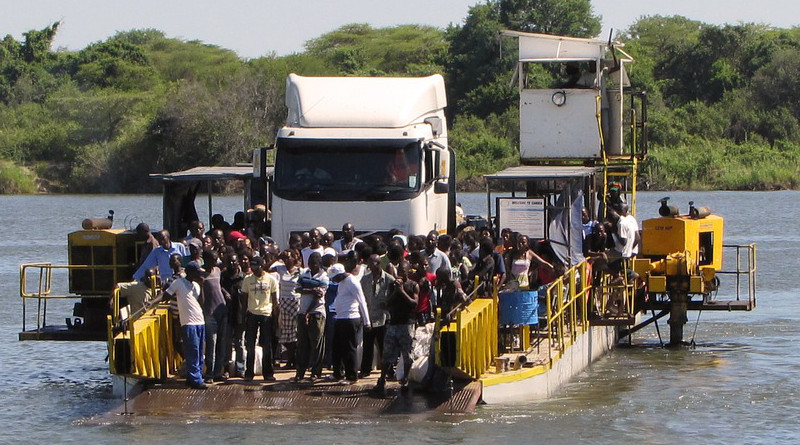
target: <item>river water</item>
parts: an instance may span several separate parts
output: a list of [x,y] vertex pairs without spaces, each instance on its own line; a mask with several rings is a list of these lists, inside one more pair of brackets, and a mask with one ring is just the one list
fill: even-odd
[[[617,348],[563,387],[555,397],[522,405],[480,406],[473,414],[435,418],[404,416],[355,418],[327,416],[319,417],[262,412],[236,422],[128,422],[100,424],[90,420],[110,411],[119,411],[119,401],[112,399],[103,343],[18,342],[17,335],[22,326],[22,304],[18,296],[19,262],[44,261],[67,263],[66,236],[79,228],[83,217],[104,217],[108,209],[116,210],[115,228],[145,220],[155,228],[160,227],[161,201],[157,196],[0,196],[0,297],[3,307],[0,314],[0,443],[284,443],[297,441],[312,443],[624,443],[643,441],[650,443],[743,443],[794,442],[800,435],[800,317],[797,312],[796,258],[800,245],[800,211],[790,205],[800,201],[800,192],[667,192],[684,211],[690,199],[725,216],[725,242],[739,244],[754,242],[758,245],[759,272],[758,307],[754,312],[703,313],[696,330],[697,349],[661,350],[654,327],[645,328],[634,336],[634,348]],[[640,193],[637,218],[656,216],[657,201],[665,193]],[[485,195],[465,193],[459,197],[468,213],[485,213]],[[238,196],[215,200],[215,209],[230,217],[242,204]],[[692,337],[697,314],[690,313],[685,336]],[[69,314],[51,305],[52,317]],[[662,318],[662,334],[669,335]],[[54,279],[63,283],[65,277],[56,275]]]

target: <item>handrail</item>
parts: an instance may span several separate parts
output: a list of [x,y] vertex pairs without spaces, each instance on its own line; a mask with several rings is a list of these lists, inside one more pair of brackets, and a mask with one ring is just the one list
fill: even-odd
[[601,284],[597,289],[600,292],[594,296],[600,301],[597,307],[598,314],[602,319],[608,311],[609,294],[615,290],[622,292],[622,299],[625,312],[617,315],[631,316],[637,312],[634,295],[635,293],[635,282],[628,281],[628,271],[632,270],[630,262],[632,259],[622,261],[623,267],[620,277],[621,281],[613,284],[614,276],[607,273],[603,274]]
[[[112,265],[54,265],[48,262],[41,262],[37,263],[26,263],[20,264],[20,298],[47,298],[51,291],[51,284],[52,270],[56,269],[71,270],[111,270],[131,266],[126,264]],[[38,268],[40,273],[38,290],[35,292],[29,292],[27,288],[28,269]],[[70,296],[58,295],[54,295],[49,298],[74,298]],[[92,297],[92,295],[84,295],[81,297]],[[44,289],[41,288],[44,284]]]
[[[27,299],[37,299],[37,330],[41,330],[47,323],[47,301],[53,299],[85,299],[89,298],[106,299],[109,295],[72,295],[52,294],[52,271],[57,269],[61,270],[114,269],[130,266],[128,265],[55,265],[49,262],[20,263],[19,295],[23,302],[22,327],[23,332],[27,330]],[[28,272],[32,270],[39,270],[37,279],[31,279]],[[29,279],[37,283],[35,291],[28,288]]]
[[[455,321],[441,328],[441,334],[450,334],[454,343],[455,355],[451,363],[444,365],[454,367],[464,374],[474,379],[480,379],[489,369],[498,353],[498,291],[495,285],[491,295],[476,299],[456,314]],[[566,347],[575,342],[579,336],[589,329],[588,314],[588,307],[591,284],[586,261],[582,261],[546,287],[544,298],[546,307],[544,329],[547,333],[550,361],[543,366],[550,367],[563,356]],[[437,357],[441,357],[441,340],[437,345]]]
[[[740,301],[741,281],[742,276],[747,276],[748,296],[748,300],[755,308],[756,302],[757,257],[756,245],[753,243],[740,245],[736,244],[723,244],[723,249],[735,250],[736,266],[736,270],[722,270],[716,271],[716,274],[723,275],[734,275],[736,280],[736,301]],[[746,269],[743,269],[742,258],[742,251],[746,252]]]
[[[48,262],[43,262],[41,263],[26,263],[20,265],[20,296],[23,298],[35,297],[49,294],[51,290],[51,273],[52,265]],[[39,268],[39,280],[38,291],[35,293],[27,292],[27,269],[37,267]],[[44,289],[42,288],[44,284]]]
[[[591,285],[587,275],[587,262],[584,260],[548,285],[545,292],[546,316],[545,328],[548,338],[548,346],[552,364],[563,356],[566,347],[572,344],[578,337],[589,329],[588,316],[588,301]],[[557,348],[557,355],[553,355],[554,343]]]

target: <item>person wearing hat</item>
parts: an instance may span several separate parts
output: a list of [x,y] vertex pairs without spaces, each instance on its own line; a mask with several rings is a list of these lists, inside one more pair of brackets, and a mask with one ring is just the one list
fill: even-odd
[[273,322],[275,322],[278,309],[277,297],[278,285],[276,278],[265,270],[263,259],[259,257],[253,257],[250,263],[252,274],[245,277],[242,283],[242,292],[247,302],[246,329],[245,336],[247,361],[246,359],[245,380],[252,380],[255,373],[255,348],[257,335],[262,349],[262,376],[265,381],[274,381],[272,341],[273,333]]
[[203,243],[201,239],[197,238],[192,238],[187,241],[189,252],[189,257],[188,261],[195,261],[202,266],[204,266],[203,253]]
[[177,276],[165,292],[167,298],[173,298],[177,300],[181,332],[186,374],[186,385],[194,389],[208,389],[203,380],[203,373],[204,357],[202,348],[205,335],[205,323],[201,301],[201,287],[203,270],[199,263],[191,260],[184,268],[186,276]]

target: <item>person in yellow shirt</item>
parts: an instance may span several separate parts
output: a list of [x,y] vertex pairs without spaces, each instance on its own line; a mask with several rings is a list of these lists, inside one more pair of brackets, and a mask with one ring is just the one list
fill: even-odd
[[254,374],[256,336],[262,349],[262,374],[264,381],[275,381],[273,366],[273,353],[272,349],[273,323],[277,319],[279,307],[277,301],[278,281],[271,275],[265,271],[262,257],[253,257],[250,263],[252,274],[245,277],[242,283],[242,293],[246,295],[247,304],[246,327],[245,337],[247,357],[245,375],[245,380],[253,380]]

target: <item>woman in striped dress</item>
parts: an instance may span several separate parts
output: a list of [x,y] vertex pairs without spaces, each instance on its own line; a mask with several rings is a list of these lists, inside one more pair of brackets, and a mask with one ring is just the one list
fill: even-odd
[[286,249],[279,256],[279,261],[273,265],[272,270],[278,274],[279,288],[278,303],[280,308],[278,340],[286,350],[286,369],[294,369],[297,338],[297,322],[296,317],[299,310],[300,295],[296,290],[300,271],[298,258],[296,250]]

